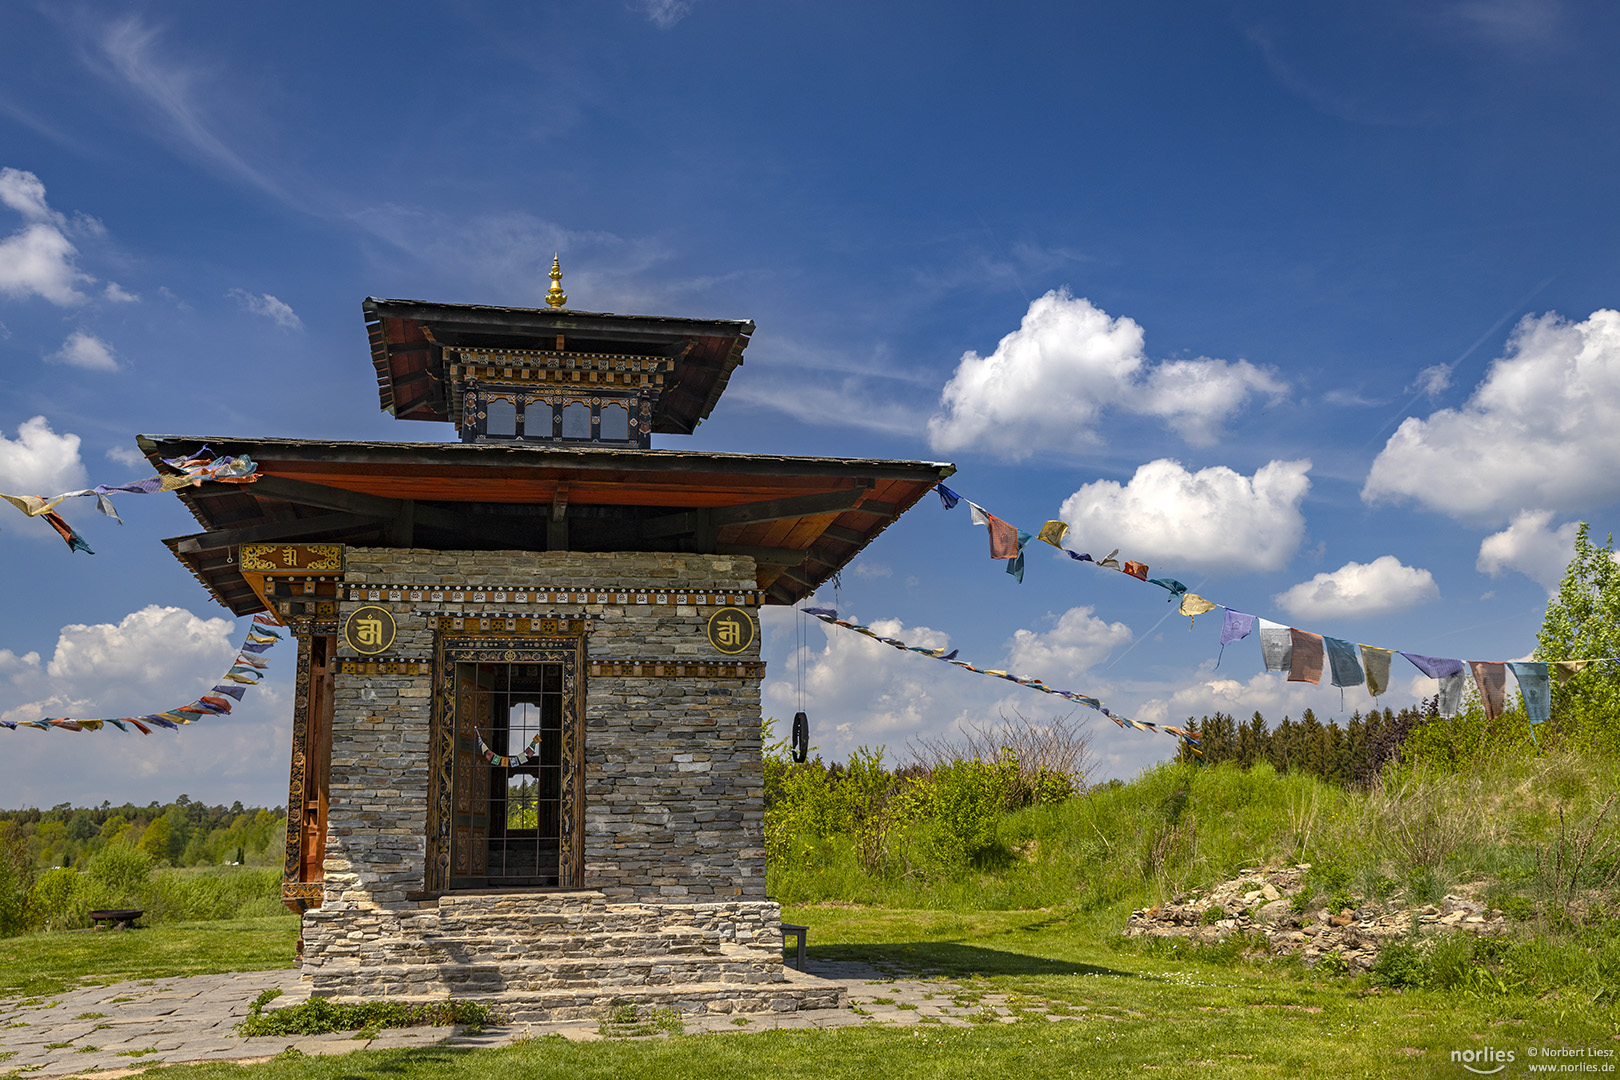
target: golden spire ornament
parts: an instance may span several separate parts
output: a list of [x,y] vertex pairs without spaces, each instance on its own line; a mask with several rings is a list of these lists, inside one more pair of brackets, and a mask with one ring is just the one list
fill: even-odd
[[552,308],[563,308],[567,301],[567,296],[561,287],[561,277],[560,262],[558,256],[554,253],[553,265],[549,274],[551,285],[546,294],[546,303]]

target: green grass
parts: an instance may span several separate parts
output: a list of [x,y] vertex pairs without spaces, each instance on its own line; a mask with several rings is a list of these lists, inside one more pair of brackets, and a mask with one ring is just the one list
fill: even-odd
[[124,980],[290,968],[294,960],[299,920],[290,914],[224,921],[174,924],[132,931],[112,932],[39,933],[0,940],[0,999],[56,994],[87,984],[103,985]]

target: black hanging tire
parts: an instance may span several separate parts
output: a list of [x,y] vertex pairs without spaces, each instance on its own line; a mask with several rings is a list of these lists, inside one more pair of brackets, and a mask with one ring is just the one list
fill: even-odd
[[794,715],[792,724],[790,750],[792,760],[797,763],[802,763],[806,761],[809,753],[809,729],[807,715],[803,712],[799,712]]

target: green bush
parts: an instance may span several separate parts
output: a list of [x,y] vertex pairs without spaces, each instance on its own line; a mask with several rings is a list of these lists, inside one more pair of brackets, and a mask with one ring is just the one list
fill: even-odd
[[147,852],[127,843],[118,842],[109,844],[88,859],[85,873],[113,904],[140,903],[149,884],[154,866],[154,860]]
[[377,1001],[348,1004],[336,1003],[324,998],[313,998],[301,1004],[266,1014],[262,1010],[268,999],[262,994],[236,1029],[243,1036],[317,1035],[350,1030],[446,1025],[485,1025],[495,1022],[495,1013],[490,1007],[478,1002],[457,1000],[417,1004]]
[[19,829],[9,823],[0,824],[0,938],[15,936],[28,928],[30,912],[29,898],[34,882],[34,870],[26,842]]

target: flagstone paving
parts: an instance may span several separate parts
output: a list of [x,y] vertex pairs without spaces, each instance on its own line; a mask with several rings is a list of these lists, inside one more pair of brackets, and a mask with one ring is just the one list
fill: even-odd
[[[296,969],[124,982],[35,999],[0,999],[0,1077],[121,1076],[157,1065],[216,1060],[259,1061],[292,1049],[307,1055],[334,1055],[357,1050],[441,1045],[470,1048],[503,1046],[519,1040],[557,1034],[575,1041],[646,1035],[649,1025],[618,1025],[589,1021],[495,1025],[478,1030],[441,1026],[386,1030],[367,1040],[351,1032],[320,1036],[241,1037],[234,1030],[258,995],[271,988],[284,991],[275,1006],[281,1007],[308,997]],[[811,961],[808,974],[843,983],[850,1004],[843,1008],[782,1013],[716,1014],[683,1017],[684,1032],[744,1032],[871,1025],[1010,1023],[1024,1017],[1064,1020],[1037,1002],[1019,1002],[1015,1011],[1005,995],[983,992],[940,979],[897,978],[862,963]]]

